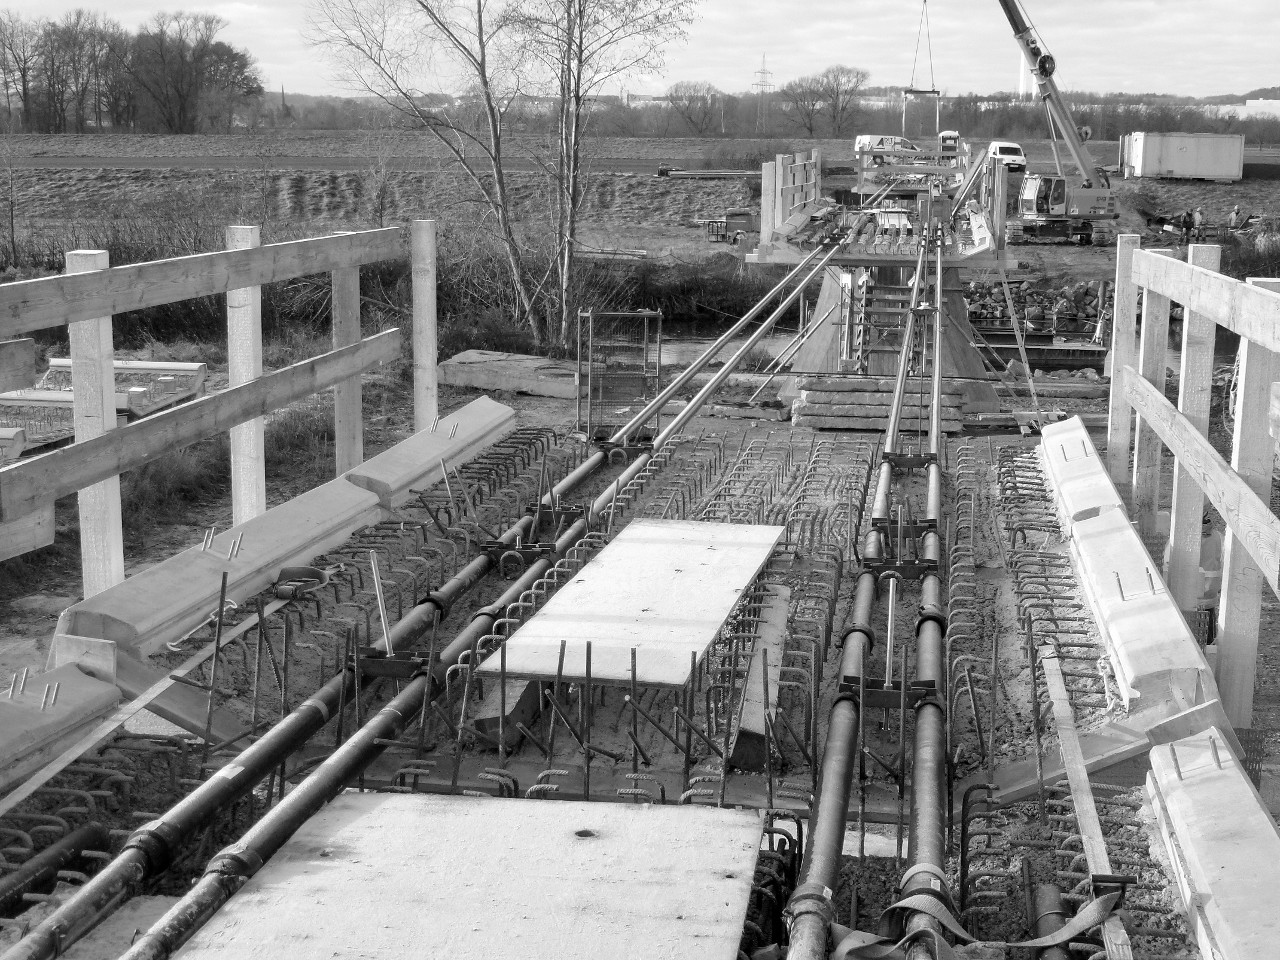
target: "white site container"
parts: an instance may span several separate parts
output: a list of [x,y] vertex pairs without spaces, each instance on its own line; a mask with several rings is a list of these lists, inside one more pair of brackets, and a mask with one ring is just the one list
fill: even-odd
[[1125,178],[1164,178],[1238,181],[1243,178],[1244,140],[1243,135],[1170,133],[1165,134],[1136,132],[1128,135],[1121,142],[1120,164]]

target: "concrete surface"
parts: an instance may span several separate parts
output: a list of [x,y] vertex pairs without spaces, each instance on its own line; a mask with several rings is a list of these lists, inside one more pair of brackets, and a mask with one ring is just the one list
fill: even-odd
[[505,391],[568,399],[576,397],[576,364],[571,361],[561,361],[535,356],[480,350],[467,350],[438,364],[440,382],[447,385],[476,388],[488,391]]
[[458,467],[513,430],[516,426],[514,409],[482,396],[441,419],[437,427],[418,432],[345,474],[344,478],[356,486],[375,494],[386,508],[395,509],[409,499],[412,490],[434,485],[442,478],[442,461],[451,469]]
[[[566,641],[563,677],[569,680],[585,677],[585,642],[592,642],[592,682],[627,685],[631,682],[631,648],[637,648],[637,682],[642,685],[682,686],[689,676],[691,653],[700,660],[739,598],[758,574],[784,532],[783,527],[635,519],[507,641],[507,676],[553,680],[557,675],[561,641]],[[491,657],[478,668],[482,676],[496,677],[499,673],[498,657]]]
[[516,957],[528,960],[736,960],[761,834],[761,823],[756,813],[700,807],[540,801],[347,792],[319,812],[175,956],[181,960],[256,960],[263,957],[321,960],[343,957],[394,960],[413,955],[469,960]]
[[1280,912],[1276,908],[1276,891],[1280,889],[1280,833],[1237,758],[1233,754],[1219,728],[1212,729],[1153,749],[1147,787],[1184,906],[1184,913],[1205,957],[1241,960],[1274,956],[1275,944],[1280,938]]
[[[114,686],[88,676],[73,665],[65,665],[48,672],[28,674],[24,692],[8,696],[12,683],[10,676],[3,677],[4,684],[0,691],[0,791],[11,784],[10,774],[18,770],[22,759],[59,741],[65,734],[77,732],[82,725],[107,713],[119,702],[120,694]],[[57,698],[50,707],[47,703],[54,684],[58,684]],[[42,700],[46,701],[45,709],[41,710]]]

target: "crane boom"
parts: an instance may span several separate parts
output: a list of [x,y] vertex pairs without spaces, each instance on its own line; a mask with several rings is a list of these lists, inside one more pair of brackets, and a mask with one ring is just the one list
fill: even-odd
[[1052,118],[1061,130],[1069,151],[1084,180],[1083,187],[1091,187],[1095,179],[1104,187],[1110,187],[1109,178],[1101,166],[1094,161],[1080,137],[1068,106],[1053,78],[1056,65],[1053,57],[1041,47],[1019,5],[1018,0],[998,0],[1009,22]]

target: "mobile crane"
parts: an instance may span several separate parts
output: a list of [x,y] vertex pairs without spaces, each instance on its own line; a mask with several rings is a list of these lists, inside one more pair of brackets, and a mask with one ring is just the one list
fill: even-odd
[[1059,159],[1056,177],[1027,173],[1019,190],[1018,213],[1024,236],[1049,239],[1073,239],[1101,245],[1112,243],[1116,232],[1110,223],[1118,218],[1116,200],[1106,173],[1091,157],[1071,115],[1070,109],[1053,79],[1057,63],[1035,34],[1017,0],[999,0],[1038,87],[1040,97],[1045,107],[1057,160],[1056,131],[1060,133],[1082,178],[1082,184],[1073,187],[1065,176]]

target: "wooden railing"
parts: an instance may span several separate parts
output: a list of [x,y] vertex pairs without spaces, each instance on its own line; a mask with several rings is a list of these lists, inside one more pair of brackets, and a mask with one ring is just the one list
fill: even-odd
[[[1109,471],[1116,484],[1131,482],[1135,518],[1143,534],[1155,532],[1161,495],[1161,457],[1165,447],[1175,456],[1166,579],[1171,593],[1183,612],[1197,609],[1203,585],[1200,572],[1202,511],[1206,497],[1228,524],[1218,612],[1216,678],[1229,719],[1236,727],[1250,727],[1263,581],[1280,594],[1280,523],[1269,506],[1275,444],[1270,434],[1269,413],[1272,385],[1280,376],[1280,280],[1236,281],[1219,273],[1221,248],[1211,245],[1190,245],[1186,264],[1174,258],[1170,251],[1140,250],[1138,236],[1119,237],[1107,454]],[[1215,331],[1220,325],[1241,336],[1230,463],[1219,454],[1208,439]],[[1184,306],[1177,406],[1164,396],[1170,310],[1173,301]],[[1143,291],[1141,335],[1137,345],[1137,293]]]
[[[408,230],[388,228],[259,246],[258,227],[228,227],[226,251],[109,268],[105,251],[69,251],[65,275],[0,285],[0,348],[26,342],[9,338],[53,327],[69,327],[76,443],[61,449],[0,468],[0,560],[52,543],[54,500],[78,491],[84,595],[89,597],[125,578],[118,475],[222,431],[231,431],[233,523],[241,523],[266,511],[264,415],[322,390],[334,388],[336,473],[341,474],[363,462],[361,373],[400,355],[400,331],[392,329],[361,340],[359,272],[360,265],[410,256],[412,267],[415,426],[420,430],[436,419],[435,222],[418,220]],[[116,429],[111,317],[118,313],[226,293],[229,389]],[[332,351],[264,375],[262,367],[261,284],[329,272],[332,284]]]

